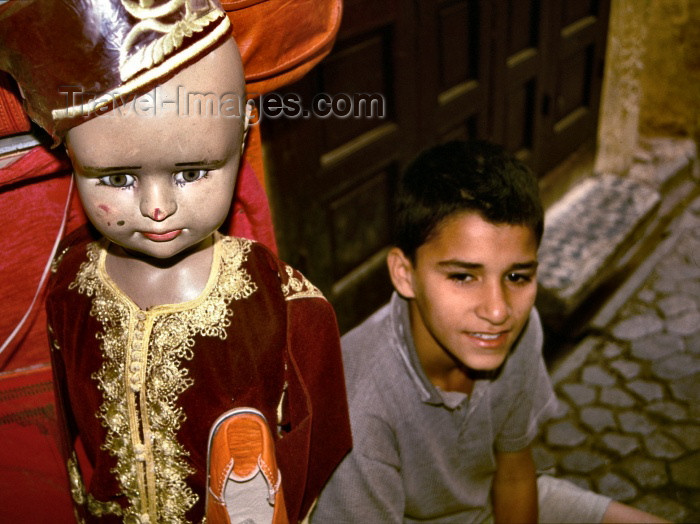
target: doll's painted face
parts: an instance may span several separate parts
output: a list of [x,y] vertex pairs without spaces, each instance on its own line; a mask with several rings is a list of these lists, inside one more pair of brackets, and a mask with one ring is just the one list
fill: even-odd
[[[90,221],[105,237],[138,256],[167,259],[202,243],[223,223],[231,205],[244,137],[242,107],[245,91],[241,61],[235,44],[232,39],[158,87],[133,102],[92,119],[70,130],[67,138],[67,147],[73,163],[80,198]],[[218,114],[207,111],[206,102],[216,105]]]

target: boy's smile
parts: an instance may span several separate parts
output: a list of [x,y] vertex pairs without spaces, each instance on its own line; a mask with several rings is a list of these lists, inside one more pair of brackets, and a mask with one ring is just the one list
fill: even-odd
[[[536,296],[537,243],[533,231],[527,226],[490,223],[474,212],[463,212],[449,218],[439,225],[426,242],[417,249],[414,264],[395,248],[390,255],[390,270],[398,292],[410,300],[411,328],[419,358],[426,373],[434,384],[449,388],[447,378],[456,368],[464,366],[476,370],[495,370],[502,364],[526,323]],[[392,256],[399,271],[392,269]]]

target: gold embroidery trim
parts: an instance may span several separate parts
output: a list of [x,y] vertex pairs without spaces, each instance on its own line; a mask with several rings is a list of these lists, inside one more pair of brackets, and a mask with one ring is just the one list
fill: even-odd
[[[117,287],[104,270],[107,241],[91,243],[87,251],[88,260],[82,264],[75,281],[68,287],[93,298],[90,314],[102,324],[103,330],[97,334],[104,360],[100,369],[92,376],[103,395],[103,402],[97,414],[108,433],[102,447],[116,458],[117,464],[113,471],[129,504],[122,512],[125,519],[133,518],[143,522],[185,522],[185,514],[199,498],[185,482],[194,471],[185,460],[189,453],[175,438],[186,416],[177,402],[180,395],[193,384],[184,363],[194,357],[194,335],[226,338],[231,315],[230,302],[248,297],[258,289],[243,266],[251,247],[251,241],[216,234],[210,280],[198,299],[180,304],[158,306],[143,312]],[[88,508],[95,515],[116,509],[94,499]]]
[[51,325],[47,324],[47,329],[49,337],[50,343],[50,349],[52,352],[55,351],[60,351],[61,349],[57,339],[56,340],[55,335]]
[[217,12],[217,16],[212,15],[213,21],[218,24],[205,36],[180,52],[163,59],[163,61],[111,90],[90,101],[64,108],[53,109],[51,113],[54,120],[58,120],[94,114],[97,110],[109,105],[118,106],[130,94],[158,79],[166,76],[175,71],[213,45],[222,37],[230,32],[231,28],[230,21],[223,11],[217,9],[211,13]]
[[[144,7],[144,2],[137,3],[132,0],[121,0],[122,4],[129,13],[139,21],[127,34],[120,49],[119,70],[123,81],[128,80],[140,72],[163,62],[166,56],[181,47],[184,38],[201,31],[226,14],[206,1],[206,8],[198,10],[193,8],[189,0],[169,0],[164,4],[153,7]],[[145,35],[154,33],[163,35],[134,52],[133,47]],[[185,4],[185,12],[181,19],[171,24],[165,23],[161,20],[179,9]]]
[[289,266],[285,266],[285,270],[287,277],[287,282],[282,284],[281,289],[286,301],[303,298],[324,298],[323,293],[305,277],[301,273],[297,272],[296,273],[300,278],[296,278],[294,269]]
[[78,505],[83,505],[86,501],[85,487],[79,470],[77,459],[74,451],[67,462],[67,470],[69,479],[71,496],[74,502]]
[[115,501],[105,502],[99,501],[90,494],[87,495],[87,505],[89,513],[95,516],[102,517],[106,515],[111,515],[122,516],[123,514],[122,507]]
[[61,262],[66,253],[69,251],[70,247],[65,247],[61,252],[61,253],[54,257],[54,258],[51,263],[50,271],[53,273],[56,273]]

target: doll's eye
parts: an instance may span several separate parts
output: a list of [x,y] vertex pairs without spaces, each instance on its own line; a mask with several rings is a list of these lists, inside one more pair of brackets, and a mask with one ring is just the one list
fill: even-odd
[[208,174],[208,170],[202,169],[195,169],[191,170],[186,170],[178,172],[174,174],[174,178],[175,182],[179,185],[183,185],[189,183],[191,183],[206,177]]
[[107,175],[99,178],[99,183],[106,186],[122,188],[127,188],[133,186],[136,178],[132,175],[126,174],[114,174],[112,175]]

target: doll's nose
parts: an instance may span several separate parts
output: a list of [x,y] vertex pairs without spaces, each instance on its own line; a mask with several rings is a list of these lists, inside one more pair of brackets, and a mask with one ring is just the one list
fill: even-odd
[[140,210],[143,216],[158,222],[162,221],[174,214],[177,209],[177,202],[171,189],[163,186],[163,184],[153,183],[144,185],[140,201]]

